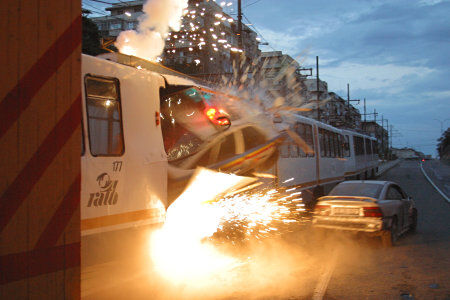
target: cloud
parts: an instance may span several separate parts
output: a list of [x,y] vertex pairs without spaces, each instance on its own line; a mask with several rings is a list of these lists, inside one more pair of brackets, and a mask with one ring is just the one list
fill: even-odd
[[386,90],[391,93],[400,92],[405,89],[405,81],[410,76],[414,77],[418,76],[422,78],[434,71],[426,67],[406,66],[390,64],[366,64],[347,62],[342,62],[341,64],[335,67],[325,67],[320,70],[323,77],[328,79],[328,85],[330,89],[337,89],[340,87],[345,86],[350,80],[354,86],[364,86],[365,89],[376,89],[378,88]]
[[438,0],[403,0],[393,1],[387,0],[371,1],[367,0],[305,1],[285,1],[279,0],[274,9],[261,8],[250,17],[258,29],[263,28],[262,34],[270,41],[273,48],[282,50],[293,56],[305,49],[309,49],[309,55],[303,66],[315,68],[315,55],[320,56],[320,78],[328,82],[329,89],[346,98],[346,84],[350,83],[352,98],[367,98],[368,111],[375,109],[389,119],[391,124],[405,131],[400,139],[394,139],[394,145],[419,145],[424,138],[424,127],[427,131],[426,137],[429,145],[420,149],[430,154],[436,152],[433,142],[440,136],[439,123],[432,118],[446,119],[450,110],[450,86],[447,81],[450,76],[450,19],[448,15],[450,8],[450,2]]

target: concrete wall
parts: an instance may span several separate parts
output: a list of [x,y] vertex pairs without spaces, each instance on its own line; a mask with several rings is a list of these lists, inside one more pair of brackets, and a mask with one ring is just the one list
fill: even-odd
[[0,7],[0,64],[2,68],[0,75],[0,272],[0,299],[75,299],[80,297],[80,220],[79,199],[80,177],[80,149],[81,137],[80,128],[81,106],[80,82],[81,20],[81,2],[76,0],[4,0]]

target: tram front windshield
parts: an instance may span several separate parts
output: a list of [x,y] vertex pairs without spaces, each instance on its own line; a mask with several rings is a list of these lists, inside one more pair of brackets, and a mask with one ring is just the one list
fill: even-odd
[[161,98],[161,118],[162,132],[164,141],[164,145],[168,158],[169,162],[177,162],[197,152],[204,141],[210,136],[218,132],[219,129],[210,122],[205,114],[205,110],[207,104],[203,96],[202,92],[193,87],[189,87],[170,94],[163,95]]

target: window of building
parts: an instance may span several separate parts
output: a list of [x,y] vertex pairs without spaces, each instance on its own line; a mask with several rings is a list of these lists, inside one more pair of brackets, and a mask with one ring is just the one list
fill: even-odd
[[130,30],[135,28],[135,23],[133,22],[128,22],[127,25],[127,29]]
[[92,156],[121,156],[124,152],[124,145],[119,86],[119,80],[113,79],[89,76],[85,76],[85,83],[86,101],[88,124],[88,128],[90,149]]
[[110,30],[122,29],[122,24],[120,23],[111,23],[109,29],[110,27]]

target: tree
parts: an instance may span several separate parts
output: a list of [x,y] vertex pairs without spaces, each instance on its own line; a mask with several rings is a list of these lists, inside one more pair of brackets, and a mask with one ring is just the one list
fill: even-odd
[[438,141],[437,148],[438,153],[441,160],[450,161],[450,128],[447,128],[447,129],[437,141]]
[[100,36],[98,28],[96,24],[92,20],[87,17],[91,12],[89,10],[83,9],[82,12],[83,16],[82,17],[82,53],[88,54],[93,56],[106,52],[105,50],[101,49],[100,44]]

